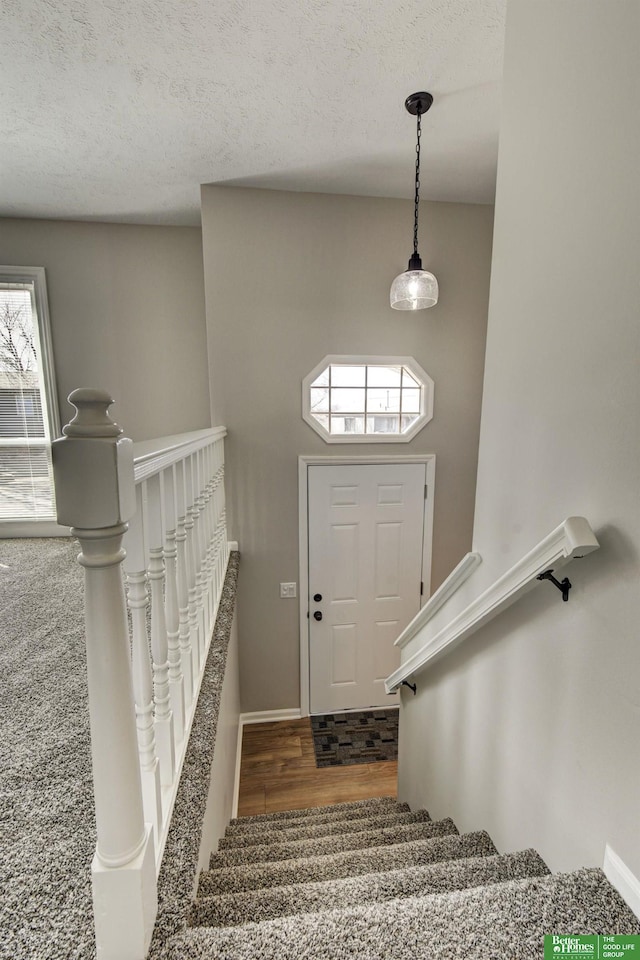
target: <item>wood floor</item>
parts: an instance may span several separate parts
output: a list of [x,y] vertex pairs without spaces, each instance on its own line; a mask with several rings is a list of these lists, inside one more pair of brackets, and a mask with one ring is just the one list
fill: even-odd
[[244,726],[241,763],[238,816],[243,816],[386,796],[397,796],[397,761],[381,761],[373,763],[323,768],[316,768],[310,720],[307,719]]

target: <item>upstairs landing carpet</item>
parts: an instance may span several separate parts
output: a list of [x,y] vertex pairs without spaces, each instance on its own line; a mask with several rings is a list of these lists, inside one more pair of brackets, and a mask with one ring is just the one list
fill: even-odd
[[83,572],[76,560],[79,545],[67,538],[1,540],[0,545],[0,711],[3,733],[0,743],[1,798],[4,835],[0,856],[0,957],[4,960],[89,960],[95,956],[90,871],[95,841],[84,636]]
[[398,709],[381,709],[380,710],[349,712],[315,716],[311,718],[316,764],[318,768],[330,766],[369,763],[378,761],[397,760],[398,752]]

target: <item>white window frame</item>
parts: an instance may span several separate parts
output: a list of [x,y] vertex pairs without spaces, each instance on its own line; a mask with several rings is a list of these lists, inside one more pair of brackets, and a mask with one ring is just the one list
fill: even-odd
[[[386,443],[405,443],[411,441],[426,425],[433,417],[434,381],[413,357],[405,356],[380,356],[328,355],[302,380],[302,419],[328,444]],[[310,411],[310,393],[311,385],[320,374],[331,364],[338,365],[397,366],[404,366],[422,384],[420,409],[418,417],[408,430],[403,433],[355,434],[330,434]]]
[[[59,410],[55,377],[49,308],[46,281],[45,267],[0,265],[0,283],[16,283],[33,284],[33,291],[41,356],[39,360],[44,387],[43,402],[43,414],[49,430],[49,437],[44,442],[50,442],[61,435]],[[55,520],[23,519],[0,521],[0,536],[7,537],[69,535],[68,528],[59,526]]]

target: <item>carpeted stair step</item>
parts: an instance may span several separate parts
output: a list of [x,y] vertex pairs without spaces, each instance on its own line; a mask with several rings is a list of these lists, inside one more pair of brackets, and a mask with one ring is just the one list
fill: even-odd
[[342,835],[333,835],[316,838],[287,841],[223,850],[210,856],[210,869],[305,858],[373,847],[378,847],[434,837],[457,832],[452,820],[446,819],[438,822],[432,821],[406,824]]
[[314,821],[305,825],[288,828],[284,837],[281,830],[272,835],[269,830],[251,833],[234,834],[221,838],[218,843],[218,850],[242,848],[268,843],[290,842],[294,840],[309,839],[335,835],[343,835],[415,823],[429,822],[431,818],[426,810],[419,810],[415,812],[389,813],[375,817],[329,821],[318,823]]
[[488,834],[483,831],[460,836],[451,822],[452,834],[443,837],[398,844],[393,846],[351,851],[317,857],[220,869],[201,873],[198,891],[199,898],[271,887],[326,880],[406,868],[412,865],[424,865],[441,861],[480,856],[490,856],[498,853]]
[[293,821],[322,821],[375,816],[384,812],[405,812],[410,809],[407,803],[399,803],[394,797],[382,797],[356,801],[263,814],[248,817],[234,818],[227,827],[227,835],[237,832],[271,829],[286,829],[293,825]]
[[447,861],[422,867],[412,867],[354,877],[310,883],[303,883],[197,900],[190,908],[188,923],[192,926],[230,926],[297,914],[315,913],[350,906],[450,891],[526,877],[548,875],[549,869],[535,850],[526,850],[518,853]]
[[229,960],[284,960],[306,957],[316,960],[384,960],[393,956],[422,960],[510,960],[542,956],[543,936],[551,933],[600,934],[607,931],[630,935],[640,935],[640,923],[598,869],[584,869],[574,873],[505,882],[453,892],[391,901],[315,914],[296,915],[237,927],[199,927],[190,929],[169,942],[163,960],[201,960],[208,957]]

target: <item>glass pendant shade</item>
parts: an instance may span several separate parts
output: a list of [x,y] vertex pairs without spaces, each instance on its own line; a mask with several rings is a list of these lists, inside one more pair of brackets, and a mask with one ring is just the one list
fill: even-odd
[[390,304],[392,308],[399,310],[417,310],[424,309],[434,306],[438,301],[438,282],[433,274],[425,270],[408,270],[397,276],[392,284],[390,292]]

